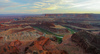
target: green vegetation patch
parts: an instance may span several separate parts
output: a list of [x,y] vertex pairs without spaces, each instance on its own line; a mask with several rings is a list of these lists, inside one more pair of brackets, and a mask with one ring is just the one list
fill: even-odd
[[58,39],[57,42],[60,43],[62,42],[62,38],[60,38],[64,36],[62,35],[58,35],[49,31],[42,28],[36,27],[32,27],[44,33],[53,35]]

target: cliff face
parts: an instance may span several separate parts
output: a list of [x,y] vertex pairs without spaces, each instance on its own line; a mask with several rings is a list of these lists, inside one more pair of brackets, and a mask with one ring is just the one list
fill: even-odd
[[100,54],[100,37],[92,34],[88,32],[84,31],[79,31],[81,32],[78,32],[72,35],[71,40],[77,43],[77,45],[81,47],[87,52],[94,54]]

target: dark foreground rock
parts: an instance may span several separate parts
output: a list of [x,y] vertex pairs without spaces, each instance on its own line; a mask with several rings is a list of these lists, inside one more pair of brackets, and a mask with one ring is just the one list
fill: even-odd
[[72,35],[71,40],[77,43],[77,45],[81,47],[87,52],[93,54],[100,54],[100,36],[94,35],[86,31],[82,31],[84,30],[80,31]]

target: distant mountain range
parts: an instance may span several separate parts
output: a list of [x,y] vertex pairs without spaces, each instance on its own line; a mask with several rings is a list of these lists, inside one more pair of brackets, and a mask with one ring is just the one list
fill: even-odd
[[23,17],[28,16],[33,17],[38,16],[51,17],[64,17],[77,18],[90,18],[99,19],[100,21],[100,14],[0,14],[0,17],[6,17],[11,16],[9,17],[14,16],[22,16],[20,17],[25,16]]

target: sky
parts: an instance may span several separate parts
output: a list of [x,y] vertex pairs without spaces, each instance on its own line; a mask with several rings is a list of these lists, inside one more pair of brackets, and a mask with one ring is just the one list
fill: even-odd
[[99,13],[100,15],[100,0],[0,0],[0,14],[39,14],[54,13]]

